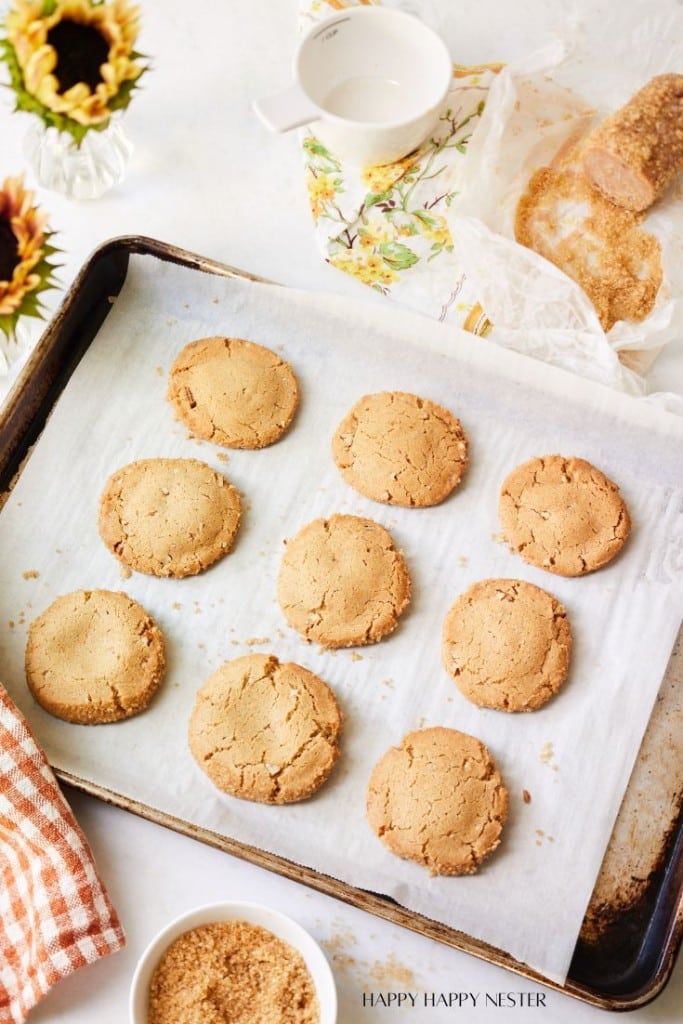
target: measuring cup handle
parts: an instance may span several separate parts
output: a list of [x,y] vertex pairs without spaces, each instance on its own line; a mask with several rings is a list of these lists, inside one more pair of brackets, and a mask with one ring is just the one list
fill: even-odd
[[287,89],[275,94],[253,101],[253,107],[256,113],[262,121],[271,131],[284,132],[296,127],[306,124],[320,118],[320,110],[308,97],[296,82]]

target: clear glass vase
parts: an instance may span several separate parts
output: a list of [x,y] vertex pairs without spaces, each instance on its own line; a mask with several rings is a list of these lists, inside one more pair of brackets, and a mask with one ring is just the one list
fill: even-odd
[[59,132],[55,127],[47,127],[35,117],[24,142],[24,153],[40,186],[75,199],[96,199],[123,180],[133,147],[125,132],[119,115],[113,114],[106,129],[88,131],[79,146],[68,132]]

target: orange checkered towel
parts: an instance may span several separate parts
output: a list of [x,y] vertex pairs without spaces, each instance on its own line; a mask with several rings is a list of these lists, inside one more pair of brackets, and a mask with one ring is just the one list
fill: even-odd
[[22,1024],[27,1014],[53,984],[79,968],[121,948],[126,941],[116,913],[99,878],[89,846],[61,792],[44,755],[21,714],[0,685],[0,1024]]

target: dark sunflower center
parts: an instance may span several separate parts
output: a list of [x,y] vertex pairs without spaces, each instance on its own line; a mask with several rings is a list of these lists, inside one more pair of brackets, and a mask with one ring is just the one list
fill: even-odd
[[0,218],[0,280],[5,281],[11,281],[14,270],[20,261],[17,239],[9,223],[5,220]]
[[102,80],[100,66],[108,60],[109,44],[96,28],[67,19],[63,19],[50,29],[47,35],[47,43],[55,49],[57,56],[57,62],[54,73],[59,83],[59,90],[62,94],[79,82],[86,83],[92,92]]

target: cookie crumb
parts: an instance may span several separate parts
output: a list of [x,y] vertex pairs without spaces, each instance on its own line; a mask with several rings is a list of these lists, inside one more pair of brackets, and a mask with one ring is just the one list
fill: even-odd
[[355,662],[361,661],[363,660],[363,656],[352,650],[351,655],[351,660]]
[[23,580],[28,580],[35,579],[39,578],[39,572],[35,570],[27,570],[22,573]]
[[543,747],[539,756],[540,761],[548,767],[554,772],[558,772],[558,766],[554,761],[554,751],[552,743],[546,742]]
[[528,790],[524,789],[522,791],[522,799],[525,804],[530,804],[532,800],[531,795]]
[[122,580],[126,580],[132,577],[132,570],[128,567],[122,565],[120,571],[120,577]]

